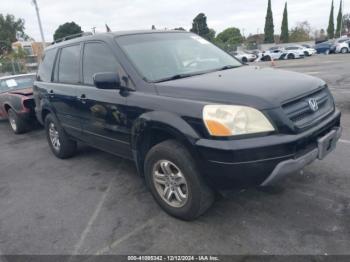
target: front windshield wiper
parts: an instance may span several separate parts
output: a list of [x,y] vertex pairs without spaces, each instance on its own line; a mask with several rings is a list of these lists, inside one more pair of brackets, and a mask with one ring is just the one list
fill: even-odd
[[241,66],[228,65],[224,65],[226,66],[223,66],[212,71],[220,71],[236,68]]
[[168,81],[180,79],[194,76],[199,75],[205,74],[218,71],[226,70],[236,68],[241,66],[227,65],[226,65],[212,70],[210,70],[194,73],[188,73],[178,74],[168,77],[154,81],[154,83],[158,83]]
[[168,81],[180,79],[189,77],[202,74],[204,73],[184,73],[182,74],[178,74],[168,77],[164,78],[154,81],[154,83],[158,83]]

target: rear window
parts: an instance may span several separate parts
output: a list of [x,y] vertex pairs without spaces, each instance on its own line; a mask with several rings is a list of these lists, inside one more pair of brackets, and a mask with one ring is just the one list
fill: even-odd
[[41,64],[38,71],[38,80],[41,81],[47,82],[51,82],[52,71],[56,54],[57,53],[57,49],[53,49],[46,51]]
[[75,46],[70,46],[62,48],[60,56],[59,65],[59,70],[58,81],[62,83],[66,83],[75,84],[79,83],[80,80],[79,75],[79,67],[80,49],[80,45],[73,45]]
[[29,75],[31,76],[25,76],[10,78],[4,80],[0,80],[0,93],[3,92],[5,92],[13,90],[29,88],[33,87],[34,80],[35,76]]

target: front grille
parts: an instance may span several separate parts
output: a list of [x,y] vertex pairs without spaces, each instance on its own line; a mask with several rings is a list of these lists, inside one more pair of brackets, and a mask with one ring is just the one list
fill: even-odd
[[[283,109],[288,118],[292,121],[297,128],[305,128],[310,125],[322,120],[327,115],[334,111],[334,102],[332,96],[327,87],[310,94],[292,101],[288,102],[282,106]],[[310,108],[309,103],[309,99],[316,99],[318,106],[318,110],[314,111]]]

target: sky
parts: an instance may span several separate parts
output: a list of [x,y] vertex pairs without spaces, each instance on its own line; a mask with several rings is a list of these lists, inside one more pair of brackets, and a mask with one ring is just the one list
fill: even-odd
[[[96,27],[96,32],[105,32],[105,23],[114,31],[140,29],[150,29],[153,24],[158,29],[181,27],[190,29],[194,17],[201,12],[206,13],[208,26],[218,33],[229,27],[238,27],[245,36],[263,32],[267,5],[267,0],[248,0],[244,1],[234,0],[119,0],[60,0],[37,0],[39,7],[46,41],[52,41],[54,32],[60,24],[73,21],[80,25],[83,31],[92,31],[92,27]],[[293,27],[298,22],[308,20],[313,29],[327,28],[330,10],[331,0],[288,0],[289,27]],[[39,29],[34,6],[31,0],[1,0],[0,13],[5,14],[9,13],[25,20],[26,33],[37,41],[41,41]],[[274,17],[275,33],[279,33],[281,24],[285,0],[272,0],[272,9]],[[338,12],[340,0],[335,0],[335,18]],[[350,6],[345,2],[344,8],[346,13],[350,13]]]

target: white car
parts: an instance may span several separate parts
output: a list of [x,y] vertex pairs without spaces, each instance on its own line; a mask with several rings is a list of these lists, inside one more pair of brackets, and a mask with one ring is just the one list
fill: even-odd
[[292,45],[294,46],[289,46],[284,49],[288,51],[293,51],[301,55],[308,56],[310,56],[316,53],[316,51],[314,48],[313,50],[303,47],[305,46],[297,45]]
[[302,44],[304,45],[300,45],[304,48],[304,54],[307,56],[311,56],[317,54],[317,50],[311,46],[306,44]]
[[296,52],[293,50],[286,50],[281,48],[279,49],[275,49],[266,51],[262,53],[261,54],[257,60],[260,61],[264,61],[279,60],[295,59],[304,58],[304,53],[302,52]]
[[336,43],[336,47],[335,52],[338,53],[343,53],[341,54],[349,53],[350,51],[350,39],[343,39],[345,40],[340,40]]
[[257,57],[256,55],[246,52],[240,51],[239,51],[234,51],[236,52],[232,52],[230,53],[242,62],[244,63],[251,62],[255,61]]

